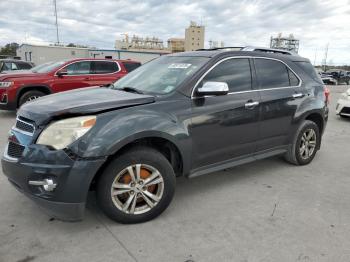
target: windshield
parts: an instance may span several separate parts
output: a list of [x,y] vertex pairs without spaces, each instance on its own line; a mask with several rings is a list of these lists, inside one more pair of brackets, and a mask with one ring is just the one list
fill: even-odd
[[114,83],[112,87],[114,89],[135,89],[143,93],[164,94],[170,93],[174,90],[187,78],[192,75],[209,60],[209,58],[203,57],[192,57],[162,56],[138,68],[127,75],[120,80]]
[[50,62],[49,62],[39,65],[36,66],[31,68],[30,70],[34,72],[37,72],[37,70],[41,70],[40,69],[45,67],[49,65],[55,63],[52,61]]
[[40,65],[37,66],[31,69],[33,73],[47,73],[55,69],[56,69],[66,63],[66,61],[57,61],[55,62],[50,62]]

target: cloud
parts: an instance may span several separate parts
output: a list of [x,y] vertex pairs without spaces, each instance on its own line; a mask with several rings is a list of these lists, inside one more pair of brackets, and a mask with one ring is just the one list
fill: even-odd
[[[206,46],[209,40],[224,41],[227,46],[247,45],[268,46],[271,35],[276,35],[281,32],[285,35],[293,34],[300,42],[300,54],[314,60],[316,53],[316,62],[321,64],[326,46],[329,42],[328,60],[336,64],[350,64],[350,28],[348,24],[350,20],[350,0],[273,0],[269,1],[255,0],[204,0],[200,1],[190,0],[154,0],[142,1],[130,0],[126,1],[108,0],[101,1],[91,0],[57,0],[59,21],[60,41],[66,43],[75,43],[105,48],[113,48],[115,39],[125,33],[159,37],[165,41],[171,37],[181,37],[190,20],[201,22],[206,26]],[[9,1],[0,1],[0,46],[13,41],[17,42],[52,43],[56,41],[54,10],[52,1],[44,0],[13,0]]]

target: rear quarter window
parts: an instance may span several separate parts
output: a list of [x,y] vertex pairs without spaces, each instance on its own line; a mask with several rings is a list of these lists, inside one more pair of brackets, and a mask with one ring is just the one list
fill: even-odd
[[323,83],[320,76],[316,71],[312,64],[309,62],[304,62],[296,61],[298,62],[294,62],[297,66],[303,70],[307,75],[318,82]]
[[141,63],[135,63],[127,62],[123,62],[123,64],[125,68],[127,71],[128,72],[130,72],[134,70],[140,66],[141,66]]
[[23,70],[27,69],[31,69],[33,67],[29,64],[25,63],[17,63],[18,68]]

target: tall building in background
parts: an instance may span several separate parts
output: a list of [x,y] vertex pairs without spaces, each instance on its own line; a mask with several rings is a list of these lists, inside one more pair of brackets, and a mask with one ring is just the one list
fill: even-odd
[[197,25],[195,22],[191,21],[190,25],[185,31],[185,51],[193,51],[199,49],[203,49],[204,47],[205,27],[202,25]]
[[183,38],[169,38],[167,42],[168,44],[168,48],[170,52],[175,53],[180,52],[184,52],[185,50],[185,39]]
[[142,37],[135,35],[131,36],[130,38],[128,34],[123,34],[124,38],[116,40],[115,43],[115,48],[118,50],[140,51],[149,52],[158,52],[169,53],[169,51],[165,48],[163,44],[163,40],[153,36],[154,37]]
[[293,35],[294,34],[290,34],[288,37],[283,37],[281,33],[279,33],[277,37],[275,37],[271,36],[270,43],[270,48],[282,49],[284,50],[293,51],[296,53],[298,53],[299,47],[299,40],[295,39]]

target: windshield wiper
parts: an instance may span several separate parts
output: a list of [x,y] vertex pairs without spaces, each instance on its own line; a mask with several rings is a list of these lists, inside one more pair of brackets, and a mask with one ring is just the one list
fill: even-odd
[[130,92],[140,94],[144,94],[141,90],[131,87],[122,87],[124,88],[119,88],[116,90],[121,90],[126,92]]

